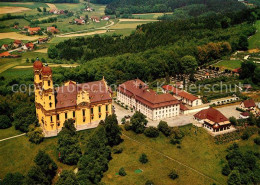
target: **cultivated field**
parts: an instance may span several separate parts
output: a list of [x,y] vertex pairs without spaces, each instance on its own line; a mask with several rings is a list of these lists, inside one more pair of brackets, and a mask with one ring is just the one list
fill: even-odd
[[[74,37],[87,36],[99,34],[103,34],[107,32],[107,30],[99,30],[95,31],[86,33],[79,33],[71,34],[61,35],[57,35],[57,37]],[[114,30],[109,30],[112,31]]]
[[28,36],[14,32],[8,32],[6,33],[0,33],[0,39],[12,39],[25,40],[32,41],[37,39],[41,37],[42,36]]
[[14,7],[8,6],[10,7],[0,7],[0,14],[15,13],[17,13],[26,11],[31,10],[29,8],[21,7]]
[[238,60],[223,60],[214,65],[216,67],[218,67],[223,70],[223,69],[227,69],[231,70],[241,67],[241,65],[242,61]]

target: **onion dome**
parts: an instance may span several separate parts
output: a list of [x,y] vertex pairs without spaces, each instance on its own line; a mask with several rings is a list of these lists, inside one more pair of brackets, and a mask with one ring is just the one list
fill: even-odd
[[43,66],[42,62],[38,60],[34,62],[33,67],[35,70],[40,70]]
[[44,75],[51,75],[52,73],[52,71],[50,67],[48,66],[44,66],[42,69],[41,73]]
[[218,123],[217,125],[216,123],[213,127],[213,129],[218,129],[219,127]]

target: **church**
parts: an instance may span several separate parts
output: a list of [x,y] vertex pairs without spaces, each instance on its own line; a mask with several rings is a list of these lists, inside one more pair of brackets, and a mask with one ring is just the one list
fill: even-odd
[[36,60],[33,65],[34,74],[35,100],[36,112],[39,123],[43,130],[45,137],[49,137],[56,136],[62,128],[65,121],[69,119],[75,119],[75,126],[77,130],[82,130],[97,127],[99,122],[105,119],[107,116],[112,114],[112,92],[104,78],[102,80],[86,83],[78,84],[74,81],[70,81],[66,82],[63,86],[54,87],[52,76],[52,69],[47,65],[43,66],[42,61]]

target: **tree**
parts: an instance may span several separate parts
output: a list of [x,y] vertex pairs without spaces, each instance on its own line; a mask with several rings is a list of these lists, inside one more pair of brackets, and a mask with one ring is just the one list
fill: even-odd
[[46,7],[44,7],[43,10],[43,12],[46,12]]
[[231,124],[236,126],[237,124],[237,119],[236,118],[232,116],[232,117],[229,118],[229,120]]
[[52,183],[50,182],[49,182],[46,176],[39,166],[33,166],[29,171],[27,174],[27,175],[25,179],[25,184],[26,184],[30,185],[28,184],[34,185],[38,184],[45,185],[49,185]]
[[29,136],[29,141],[31,141],[33,143],[37,144],[41,143],[44,139],[43,131],[42,128],[38,127],[33,126],[35,125],[30,125],[29,128],[29,132],[27,134],[28,138]]
[[188,56],[184,56],[181,60],[181,64],[180,62],[181,68],[181,69],[184,73],[189,74],[195,70],[198,66],[198,64],[195,58],[195,57],[187,55]]
[[119,169],[119,175],[122,176],[126,176],[127,175],[123,167]]
[[239,73],[240,76],[239,76],[241,79],[252,78],[252,74],[253,75],[256,68],[256,64],[254,62],[250,61],[244,61],[246,62],[242,62],[241,67],[241,69]]
[[260,137],[258,137],[254,139],[254,143],[258,145],[260,145]]
[[241,179],[240,174],[238,170],[233,170],[228,177],[228,185],[240,185],[241,183]]
[[159,130],[155,127],[149,126],[151,127],[146,128],[144,132],[144,134],[148,137],[155,138],[159,136]]
[[38,12],[42,12],[42,11],[38,6],[37,10]]
[[29,63],[29,59],[27,57],[26,62],[27,63]]
[[48,48],[48,52],[46,53],[48,53],[48,57],[52,59],[56,58],[57,56],[58,58],[58,51],[56,47],[52,45]]
[[122,135],[121,130],[123,130],[119,127],[116,115],[114,114],[107,116],[105,120],[105,124],[104,125],[106,133],[106,136],[108,140],[108,145],[112,147],[112,146],[120,144],[121,140],[122,142],[121,135]]
[[243,50],[248,50],[249,43],[248,42],[247,36],[243,35],[242,34],[239,38],[238,45],[238,49]]
[[253,77],[253,81],[257,84],[259,85],[260,83],[260,67],[256,67],[258,68],[255,68]]
[[146,185],[155,185],[153,181],[149,180],[147,180],[145,184]]
[[143,153],[143,155],[142,153],[139,159],[139,161],[143,164],[147,163],[148,161],[147,155]]
[[[14,173],[7,173],[5,177],[2,182],[3,185],[19,185],[23,184],[24,176],[18,172]],[[1,181],[0,183],[1,185]]]
[[77,164],[78,161],[82,154],[78,139],[76,136],[76,129],[74,125],[74,121],[75,122],[73,119],[69,119],[64,122],[64,125],[62,129],[58,135],[58,145],[57,149],[59,153],[59,159],[62,163],[70,165],[74,165]]
[[57,183],[55,184],[58,185],[79,185],[79,184],[76,177],[75,173],[72,171],[65,170],[63,171],[62,172]]
[[175,170],[172,170],[169,174],[168,176],[172,179],[174,180],[179,177],[179,176]]
[[35,124],[37,121],[35,110],[35,107],[30,105],[29,105],[25,104],[27,105],[20,105],[20,108],[16,109],[16,111],[14,113],[14,125],[17,130],[21,130],[23,132],[28,132],[29,129],[28,128],[30,124]]
[[159,132],[160,130],[165,136],[169,136],[171,132],[171,131],[167,123],[168,122],[162,121],[160,121],[158,125]]
[[222,174],[226,176],[228,176],[230,173],[231,172],[230,168],[228,164],[226,164],[222,169]]
[[148,121],[147,122],[146,116],[141,113],[137,111],[131,118],[130,121],[132,130],[136,133],[139,134],[144,132],[145,126],[146,126]]
[[4,129],[8,128],[12,126],[11,121],[7,115],[0,115],[0,129]]
[[41,170],[45,175],[49,182],[51,182],[55,175],[56,175],[57,167],[56,163],[51,159],[49,155],[44,152],[45,151],[40,150],[36,156],[34,160],[35,164],[39,167],[40,167]]

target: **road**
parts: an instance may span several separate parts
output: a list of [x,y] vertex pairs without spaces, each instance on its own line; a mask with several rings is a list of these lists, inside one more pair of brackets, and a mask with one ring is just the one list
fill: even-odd
[[0,142],[1,142],[11,139],[23,136],[27,133],[24,133],[22,134],[10,137],[3,139],[0,140]]

